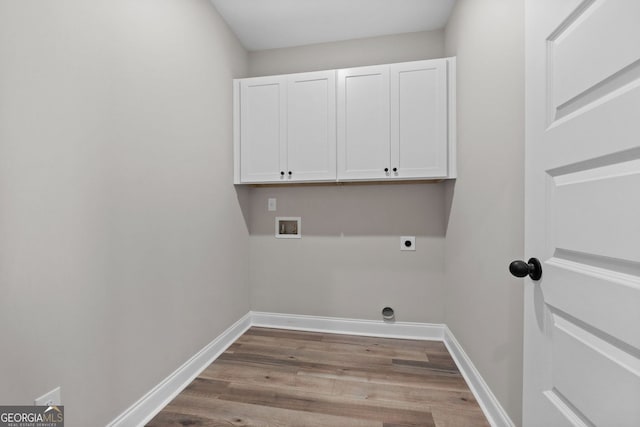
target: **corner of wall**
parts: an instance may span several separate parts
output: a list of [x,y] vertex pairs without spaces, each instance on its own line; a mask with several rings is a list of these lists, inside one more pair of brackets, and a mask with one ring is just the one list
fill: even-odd
[[522,253],[524,234],[523,184],[524,116],[524,49],[522,41],[524,34],[524,0],[509,2],[492,0],[458,0],[445,31],[445,54],[457,56],[458,104],[458,179],[447,186],[446,193],[447,225],[445,241],[445,321],[514,422],[520,424],[522,409],[522,314],[523,296],[520,284],[508,275],[507,266],[509,261]]

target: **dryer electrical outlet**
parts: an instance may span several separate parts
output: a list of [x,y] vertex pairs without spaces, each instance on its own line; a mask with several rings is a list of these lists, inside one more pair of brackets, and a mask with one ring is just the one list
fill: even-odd
[[416,245],[415,236],[401,236],[400,241],[400,250],[403,251],[415,251]]

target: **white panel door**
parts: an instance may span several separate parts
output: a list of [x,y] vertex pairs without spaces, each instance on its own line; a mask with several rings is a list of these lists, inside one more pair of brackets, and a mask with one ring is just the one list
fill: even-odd
[[277,182],[285,180],[286,157],[286,80],[281,76],[245,79],[241,81],[240,92],[241,113],[240,118],[240,130],[241,182]]
[[338,70],[338,142],[338,179],[342,180],[361,179],[386,179],[390,176],[389,105],[389,65]]
[[324,181],[336,179],[336,92],[335,71],[325,71],[321,72],[296,74],[288,77],[287,100],[287,178],[293,181]]
[[447,60],[443,59],[395,64],[390,66],[391,119],[390,123],[391,135],[391,170],[393,178],[443,178],[447,176]]
[[524,426],[571,426],[640,427],[640,0],[527,0],[526,7],[526,254],[541,259],[543,270],[541,281],[525,280]]

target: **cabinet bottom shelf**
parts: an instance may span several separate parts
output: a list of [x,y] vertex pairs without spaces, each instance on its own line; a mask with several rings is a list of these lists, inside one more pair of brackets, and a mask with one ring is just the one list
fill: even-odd
[[311,186],[345,186],[368,185],[388,185],[411,184],[435,184],[454,179],[456,178],[438,178],[434,179],[398,179],[373,181],[369,180],[365,181],[338,181],[316,182],[295,182],[273,183],[241,183],[236,185],[244,185],[252,187],[288,187]]

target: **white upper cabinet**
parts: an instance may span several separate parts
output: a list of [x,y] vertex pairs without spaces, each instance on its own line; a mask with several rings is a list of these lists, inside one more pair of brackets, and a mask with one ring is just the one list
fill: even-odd
[[236,80],[235,94],[236,110],[235,125],[236,151],[236,183],[263,183],[313,181],[336,181],[335,71],[319,72]]
[[338,70],[338,180],[436,179],[453,177],[453,166],[449,167],[450,154],[449,147],[449,63],[453,68],[452,59],[437,59],[387,65]]
[[234,80],[234,104],[235,183],[269,183],[408,180],[455,178],[455,58],[440,59],[308,73]]
[[291,173],[290,179],[297,181],[323,181],[336,179],[336,102],[335,71],[298,74],[289,76],[287,86],[287,177]]
[[429,177],[440,178],[448,177],[447,162],[448,158],[447,145],[448,132],[447,127],[448,120],[447,107],[447,62],[442,60],[432,60],[413,63],[394,64],[390,66],[391,119],[390,124],[390,134],[391,154],[390,163],[392,176],[400,179]]
[[240,128],[241,142],[240,147],[241,171],[241,182],[270,182],[280,179],[280,172],[286,168],[286,80],[281,77],[263,77],[259,78],[245,79],[240,82]]
[[338,178],[343,179],[380,179],[389,176],[390,166],[390,146],[389,133],[390,119],[389,66],[375,66],[338,70]]

